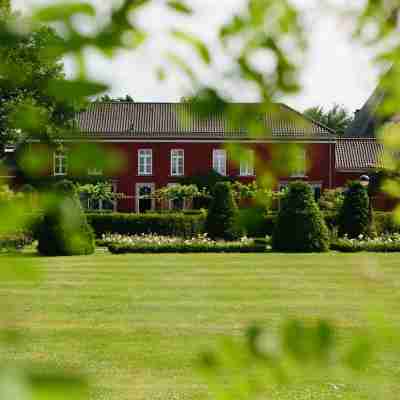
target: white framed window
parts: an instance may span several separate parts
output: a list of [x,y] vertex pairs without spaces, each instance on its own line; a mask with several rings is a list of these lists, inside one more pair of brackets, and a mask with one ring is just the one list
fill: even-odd
[[135,187],[136,199],[136,213],[145,213],[151,211],[155,209],[155,199],[153,195],[155,190],[155,183],[137,183]]
[[138,175],[147,176],[148,176],[152,175],[153,171],[153,154],[152,149],[141,149],[139,150],[138,151]]
[[242,157],[240,161],[240,176],[253,176],[255,175],[254,166],[254,161],[255,159],[253,150],[248,150],[243,152]]
[[294,170],[291,171],[291,175],[290,176],[295,178],[297,177],[301,178],[306,176],[307,158],[307,152],[305,148],[299,147],[301,148],[296,149],[295,156],[295,166]]
[[182,149],[172,149],[171,152],[170,163],[171,161],[171,176],[183,176],[184,174],[184,150]]
[[226,150],[220,149],[214,149],[213,152],[213,169],[218,173],[221,175],[226,176],[227,174],[226,161],[227,159],[226,154]]
[[54,175],[57,176],[63,176],[67,175],[68,171],[68,157],[65,151],[55,151],[53,157],[54,171]]

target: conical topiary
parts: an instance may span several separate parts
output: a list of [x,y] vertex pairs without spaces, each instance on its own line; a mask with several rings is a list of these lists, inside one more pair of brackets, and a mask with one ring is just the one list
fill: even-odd
[[285,252],[323,252],[329,250],[329,232],[322,215],[315,201],[311,188],[308,184],[301,182],[296,182],[289,185],[288,191],[281,202],[281,207],[276,221],[272,238],[272,245],[274,250]]
[[226,182],[220,182],[215,185],[212,195],[212,200],[208,212],[205,225],[206,232],[212,239],[237,240],[241,235],[241,230],[238,221],[238,209],[233,194],[230,183]]
[[95,249],[94,234],[87,222],[86,217],[82,210],[79,200],[74,187],[72,183],[68,181],[61,181],[55,185],[54,195],[47,206],[43,219],[38,232],[38,250],[40,254],[50,256],[63,256],[92,254]]
[[367,189],[362,186],[360,182],[354,181],[348,185],[343,204],[339,212],[338,219],[338,232],[339,236],[343,236],[347,234],[350,238],[356,238],[360,235],[367,235],[371,234],[373,217],[372,212],[370,209],[370,201]]

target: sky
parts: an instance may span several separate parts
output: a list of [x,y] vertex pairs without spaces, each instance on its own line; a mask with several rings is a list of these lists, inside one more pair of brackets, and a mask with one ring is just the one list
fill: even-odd
[[[215,71],[223,70],[229,62],[216,40],[217,27],[235,13],[240,12],[246,0],[188,0],[195,10],[195,17],[189,19],[169,13],[160,4],[161,0],[154,0],[158,4],[141,13],[137,21],[151,32],[151,39],[138,51],[121,51],[110,61],[91,49],[86,53],[91,78],[107,82],[110,86],[110,94],[114,96],[130,95],[137,101],[178,101],[192,90],[189,81],[175,69],[167,66],[168,78],[163,82],[158,81],[153,71],[160,65],[165,65],[159,60],[170,50],[171,42],[166,34],[167,30],[172,26],[195,33],[205,40],[212,50]],[[354,24],[352,18],[340,16],[322,7],[323,0],[292,0],[303,11],[305,28],[308,34],[310,45],[301,75],[302,90],[298,95],[277,99],[301,111],[312,106],[321,106],[328,108],[336,103],[344,106],[352,112],[361,107],[373,91],[377,83],[378,70],[373,63],[373,51],[352,40],[351,35]],[[178,47],[176,51],[188,61],[206,82],[222,86],[220,75],[203,70],[192,50]],[[239,83],[229,82],[229,87],[225,88],[234,101],[257,101],[256,93],[250,88]],[[13,0],[13,8],[27,13],[32,7],[50,2],[54,4],[55,0]],[[112,0],[88,0],[95,5],[101,15],[107,13]],[[67,74],[72,77],[75,71],[74,64],[70,59],[65,59],[65,66]],[[342,0],[327,0],[337,6],[342,6],[347,3]],[[81,27],[85,27],[85,19],[77,21]],[[353,4],[364,0],[352,0]]]

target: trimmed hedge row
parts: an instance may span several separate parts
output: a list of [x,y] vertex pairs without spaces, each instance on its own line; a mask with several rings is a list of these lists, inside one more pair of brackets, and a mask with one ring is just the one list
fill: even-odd
[[205,244],[188,244],[180,243],[176,244],[146,245],[134,245],[113,243],[108,245],[109,251],[113,254],[146,253],[264,253],[266,250],[266,245],[259,243],[246,244],[246,245],[236,242],[231,243],[227,242],[222,242],[215,245]]
[[[245,229],[246,234],[250,237],[256,237],[271,236],[273,232],[277,216],[274,214],[265,215],[261,210],[257,213],[256,213],[250,209],[240,209],[240,220]],[[400,233],[400,225],[394,221],[392,212],[374,212],[374,226],[378,235],[386,233]],[[325,222],[330,231],[332,231],[338,227],[338,215],[333,212],[323,212]]]
[[125,214],[121,213],[99,214],[94,213],[86,215],[89,223],[95,231],[96,237],[101,238],[103,234],[114,233],[125,235],[150,234],[151,233],[165,236],[192,237],[196,236],[204,232],[205,214],[194,214],[196,215],[178,213],[174,214]]
[[[134,214],[112,213],[106,214],[92,213],[87,215],[88,221],[93,228],[98,238],[107,233],[117,233],[125,235],[146,234],[151,233],[168,236],[188,237],[192,237],[205,232],[204,227],[206,215],[203,213],[188,214],[176,213],[168,213]],[[271,214],[265,215],[262,209],[241,209],[239,219],[240,223],[244,228],[246,234],[250,237],[260,237],[271,236],[273,232],[276,219],[276,214]],[[387,233],[395,233],[400,232],[400,225],[395,223],[390,212],[375,212],[374,219],[376,230],[378,234]],[[337,227],[337,214],[330,212],[324,212],[323,215],[328,228],[332,231]]]

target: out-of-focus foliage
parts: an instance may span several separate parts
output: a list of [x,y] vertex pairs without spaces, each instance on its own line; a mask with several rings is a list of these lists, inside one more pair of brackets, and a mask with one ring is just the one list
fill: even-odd
[[83,213],[75,187],[70,181],[61,181],[55,185],[54,198],[48,200],[54,204],[48,205],[38,232],[38,250],[40,254],[50,256],[88,255],[94,253],[94,235],[92,230],[88,224],[85,216]]
[[[109,58],[122,49],[135,49],[147,39],[147,33],[137,22],[134,14],[154,0],[123,0],[112,8],[109,20],[96,24],[98,16],[94,7],[86,2],[60,2],[39,8],[30,19],[0,18],[0,98],[7,98],[7,107],[2,107],[0,124],[11,127],[7,134],[52,134],[60,122],[69,121],[69,105],[103,93],[108,89],[106,84],[88,79],[85,49],[94,48]],[[171,32],[171,50],[168,60],[189,76],[196,90],[196,109],[204,115],[215,112],[225,112],[232,123],[246,128],[256,136],[264,129],[258,117],[262,112],[274,110],[272,101],[285,94],[295,93],[299,88],[299,73],[303,58],[306,40],[300,9],[287,0],[249,0],[244,8],[219,29],[219,37],[232,61],[228,68],[221,74],[211,51],[201,38],[176,26]],[[237,346],[234,341],[226,341],[218,354],[205,354],[202,361],[210,383],[220,399],[247,399],[256,395],[264,385],[272,381],[287,382],[302,374],[315,380],[337,373],[334,366],[341,365],[345,374],[361,373],[371,360],[373,352],[386,343],[399,343],[394,331],[385,331],[385,335],[372,337],[366,333],[353,336],[343,351],[336,351],[335,328],[323,321],[309,326],[299,321],[291,321],[276,335],[254,328],[249,331],[247,344]],[[397,1],[369,0],[355,9],[357,21],[356,36],[371,43],[386,44],[380,54],[380,60],[393,65],[382,78],[381,84],[387,95],[382,109],[386,114],[395,113],[400,102],[400,48],[398,34],[399,5]],[[81,399],[86,396],[86,384],[79,378],[53,375],[37,376],[25,371],[15,375],[15,369],[8,370],[5,365],[0,394],[0,398],[9,398],[11,389],[36,400],[67,398]],[[251,112],[240,107],[227,104],[225,96],[217,88],[202,80],[187,61],[172,51],[176,40],[193,48],[206,68],[220,77],[220,81],[233,84],[242,82],[257,90],[261,103]],[[7,201],[0,208],[0,232],[11,232],[27,223],[26,205],[17,201]],[[28,277],[32,267],[24,259],[8,258],[1,271],[2,278],[15,278],[18,273]],[[57,62],[63,55],[72,55],[77,65],[77,75],[66,82]],[[165,1],[167,10],[186,16],[196,15],[189,2],[179,1]],[[92,21],[98,28],[95,32],[84,33],[75,22],[79,15],[84,15],[89,25]],[[259,55],[274,60],[267,68],[258,66],[255,60]],[[61,41],[42,23],[55,23],[62,34]],[[236,379],[226,383],[226,369],[233,371]],[[1,0],[2,14],[8,14],[9,1]],[[275,161],[271,163],[270,175],[275,171],[274,166],[281,167],[288,163]],[[389,141],[392,150],[398,150],[400,144],[391,137]],[[43,65],[48,67],[48,75],[40,76]],[[396,185],[391,187],[393,194],[399,190]],[[158,76],[163,77],[166,73],[159,69]],[[378,324],[376,328],[383,330],[383,326]]]
[[333,130],[336,134],[341,135],[345,132],[346,129],[353,120],[354,116],[349,113],[347,109],[337,104],[335,104],[331,109],[325,110],[322,106],[318,106],[310,108],[304,111],[304,115],[309,118],[324,125],[325,126]]

